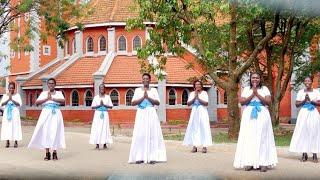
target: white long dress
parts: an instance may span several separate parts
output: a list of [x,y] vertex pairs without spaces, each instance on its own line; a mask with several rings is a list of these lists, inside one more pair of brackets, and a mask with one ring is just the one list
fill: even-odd
[[[113,142],[111,135],[109,124],[109,118],[108,111],[96,110],[95,110],[92,124],[90,138],[89,143],[92,144],[112,144]],[[104,104],[109,106],[113,106],[112,102],[109,95],[105,95],[101,98],[99,94],[94,97],[91,107],[95,106],[100,105],[101,100],[102,100]]]
[[[13,100],[19,104],[19,106],[14,105],[12,101],[10,101],[4,106],[4,111],[2,119],[1,135],[1,139],[2,141],[7,140],[18,141],[22,140],[22,135],[21,124],[19,108],[22,105],[21,96],[17,93],[12,96]],[[9,97],[6,93],[2,98],[0,104],[1,104],[9,99]]]
[[[270,115],[267,107],[263,106],[259,106],[261,109],[261,111],[257,113],[258,115],[257,119],[251,117],[251,113],[255,106],[248,106],[250,105],[244,107],[242,114],[240,129],[234,162],[234,168],[242,168],[245,166],[252,166],[255,168],[259,168],[259,166],[274,166],[278,163],[276,150]],[[264,97],[271,95],[267,87],[264,86],[257,90],[259,94]],[[242,92],[241,97],[247,98],[254,92],[249,87],[245,87]],[[253,97],[252,102],[256,101],[261,102],[257,97]]]
[[[50,100],[43,103],[43,108],[41,112],[36,126],[30,142],[28,146],[28,148],[36,148],[43,149],[48,148],[53,150],[57,150],[59,148],[64,148],[66,147],[65,143],[65,139],[63,119],[62,114],[59,108],[51,108],[47,106],[54,105],[59,105],[55,102]],[[64,99],[64,97],[61,91],[55,91],[55,94],[52,95],[52,98],[59,99]],[[41,100],[46,99],[48,95],[48,91],[43,91],[40,95],[37,100]]]
[[[299,112],[297,119],[297,123],[291,140],[289,151],[303,153],[303,152],[310,153],[319,153],[320,151],[320,116],[318,111],[316,107],[313,110],[302,107]],[[307,94],[304,90],[300,90],[297,95],[297,101],[302,101],[305,99],[305,95],[308,94],[311,101],[315,101],[320,100],[320,94],[318,90],[314,89],[313,90],[312,92],[307,92]]]
[[[138,108],[136,113],[135,122],[133,133],[131,148],[130,147],[129,163],[134,163],[137,161],[144,161],[144,163],[149,163],[150,161],[163,162],[167,161],[166,152],[164,141],[160,124],[155,107],[148,106],[143,109],[142,108]],[[139,99],[144,96],[144,90],[141,88],[136,88],[134,94],[132,101]],[[148,92],[147,90],[148,96],[159,101],[159,96],[157,91],[155,88],[151,88]]]
[[[210,125],[208,111],[206,106],[200,105],[202,104],[198,105],[197,104],[196,102],[192,107],[188,125],[184,139],[183,144],[184,145],[200,146],[207,147],[212,145],[212,141]],[[201,91],[201,93],[197,96],[203,101],[208,102],[208,95],[206,91]],[[195,92],[191,92],[188,99],[188,102],[192,101],[195,96]]]

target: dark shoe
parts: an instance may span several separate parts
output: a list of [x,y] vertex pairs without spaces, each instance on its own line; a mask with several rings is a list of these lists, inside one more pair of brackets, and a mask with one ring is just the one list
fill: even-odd
[[250,171],[253,170],[253,166],[245,166],[244,170],[246,171]]
[[193,153],[197,152],[197,148],[195,147],[194,146],[191,152]]
[[144,162],[142,161],[136,161],[136,164],[140,164]]
[[96,149],[99,149],[99,144],[96,144]]
[[54,160],[58,160],[57,153],[58,152],[54,152],[52,153],[53,159]]
[[301,162],[302,160],[302,162],[306,162],[308,158],[307,153],[303,153],[302,156]]
[[204,147],[203,146],[202,153],[207,153],[207,149],[208,148]]
[[153,164],[152,165],[157,163],[155,162],[157,161],[150,161],[149,164]]
[[50,152],[47,152],[45,157],[44,160],[47,161],[51,159],[51,155]]
[[260,172],[267,172],[267,166],[260,166]]
[[104,143],[103,149],[107,149],[107,145],[105,144]]
[[17,148],[18,146],[17,140],[16,142],[15,140],[14,148]]
[[10,143],[11,142],[7,141],[6,146],[6,148],[9,148],[10,147]]
[[313,161],[314,163],[318,163],[318,161],[317,154],[315,152],[313,155]]

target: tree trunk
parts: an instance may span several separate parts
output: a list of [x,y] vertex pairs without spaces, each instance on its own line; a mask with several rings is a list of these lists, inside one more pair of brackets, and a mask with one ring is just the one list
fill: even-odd
[[270,114],[272,122],[272,123],[274,127],[279,125],[280,121],[279,116],[280,102],[278,98],[274,98],[274,100],[270,107]]
[[240,125],[240,113],[238,103],[238,92],[239,88],[238,87],[238,83],[232,82],[228,82],[229,85],[226,91],[228,96],[227,102],[228,106],[228,118],[229,128],[228,135],[230,139],[237,139],[239,133]]

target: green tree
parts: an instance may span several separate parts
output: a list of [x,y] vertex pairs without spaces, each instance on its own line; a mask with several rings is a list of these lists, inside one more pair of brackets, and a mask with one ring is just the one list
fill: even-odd
[[[25,30],[22,35],[11,40],[11,48],[16,51],[32,51],[33,47],[28,43],[30,39],[33,39],[35,34],[33,33],[39,33],[44,42],[48,36],[59,37],[59,42],[62,47],[63,45],[63,41],[66,37],[65,32],[70,26],[69,20],[73,18],[80,17],[84,11],[82,9],[87,8],[87,4],[80,4],[75,0],[21,0],[17,1],[11,0],[0,0],[0,39],[6,32],[13,31],[18,32],[21,28],[13,23],[15,19],[20,18],[24,18],[29,20],[26,23]],[[44,32],[40,30],[36,28],[40,20],[36,17],[40,17],[45,26]]]
[[[317,75],[319,74],[316,74],[320,72],[320,54],[319,49],[315,49],[315,52],[308,58],[311,58],[311,60],[306,62],[301,62],[300,60],[295,70],[296,73],[295,86],[294,88],[297,90],[303,82],[306,76],[312,76]],[[318,87],[320,83],[320,82],[319,78],[318,81]],[[308,55],[309,57],[309,54]]]
[[[228,111],[229,133],[230,138],[237,138],[239,129],[240,115],[238,101],[239,82],[242,76],[255,61],[257,56],[268,42],[275,36],[279,25],[280,11],[273,11],[272,8],[264,8],[258,1],[239,1],[235,0],[229,1],[219,0],[215,1],[205,0],[137,0],[139,6],[140,14],[139,18],[133,19],[128,22],[128,28],[135,28],[139,27],[144,28],[143,21],[148,21],[155,22],[154,28],[149,30],[150,38],[147,42],[146,46],[139,50],[138,55],[144,59],[151,55],[155,56],[162,60],[159,66],[152,66],[151,69],[162,68],[165,61],[164,53],[168,51],[181,56],[185,51],[185,45],[192,46],[196,51],[198,61],[205,67],[209,75],[219,87],[223,88],[228,95]],[[255,33],[262,15],[273,18],[268,23],[265,37],[260,33]],[[227,72],[223,76],[218,72]]]
[[[278,125],[280,121],[279,117],[280,103],[284,96],[288,87],[290,91],[290,82],[294,71],[296,71],[298,81],[300,82],[305,77],[306,73],[315,73],[319,64],[315,53],[313,61],[306,61],[306,58],[310,58],[310,49],[312,40],[318,35],[320,34],[319,17],[319,13],[312,7],[316,7],[316,1],[309,3],[301,1],[287,1],[289,4],[281,4],[277,7],[274,7],[274,4],[267,4],[268,6],[280,9],[281,11],[279,25],[276,33],[276,37],[271,41],[265,44],[265,59],[259,61],[255,61],[254,69],[262,74],[265,74],[264,79],[271,92],[272,102],[270,109],[272,120],[274,125]],[[261,39],[267,34],[266,30],[269,25],[268,23],[271,19],[264,15],[259,22],[259,30],[262,35]]]
[[[249,69],[261,72],[264,76],[268,86],[272,93],[273,102],[270,108],[274,124],[279,124],[279,106],[292,75],[294,65],[309,67],[306,62],[300,61],[301,57],[310,44],[311,39],[318,31],[319,2],[315,0],[304,1],[292,0],[220,0],[214,1],[208,0],[138,0],[140,16],[128,22],[128,28],[144,28],[143,21],[155,22],[154,28],[150,30],[150,39],[145,46],[137,53],[142,59],[146,59],[150,56],[155,56],[161,59],[160,65],[148,67],[152,70],[162,68],[165,63],[165,52],[171,52],[177,55],[182,55],[186,51],[185,45],[192,46],[196,51],[198,61],[205,67],[209,75],[219,87],[223,88],[228,95],[228,108],[229,138],[236,138],[238,134],[240,116],[238,102],[239,81],[243,74]],[[275,84],[272,80],[272,75],[275,71],[277,74]],[[266,58],[259,58],[264,54]]]

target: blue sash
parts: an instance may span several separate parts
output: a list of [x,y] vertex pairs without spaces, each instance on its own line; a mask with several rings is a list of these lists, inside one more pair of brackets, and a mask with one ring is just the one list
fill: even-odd
[[56,109],[59,109],[59,104],[53,103],[47,103],[49,104],[45,104],[44,107],[44,108],[51,109],[52,110],[52,114],[56,114]]
[[261,110],[261,106],[262,106],[264,105],[260,102],[256,101],[252,101],[247,105],[249,106],[253,106],[251,113],[251,114],[250,118],[252,119],[256,119],[258,118],[258,114]]
[[12,120],[13,116],[13,108],[17,106],[12,102],[10,100],[6,105],[5,107],[7,108],[7,120],[10,121]]
[[138,106],[139,109],[145,109],[147,107],[153,107],[152,103],[148,100],[146,99],[144,99]]
[[199,107],[201,104],[199,100],[197,98],[192,105],[193,106],[195,107]]
[[104,106],[99,106],[101,107],[97,108],[97,112],[98,111],[102,112],[100,114],[100,119],[104,119],[104,112],[108,111],[106,110],[108,109]]
[[306,108],[308,111],[312,111],[316,108],[312,103],[308,102],[303,104],[302,108]]

